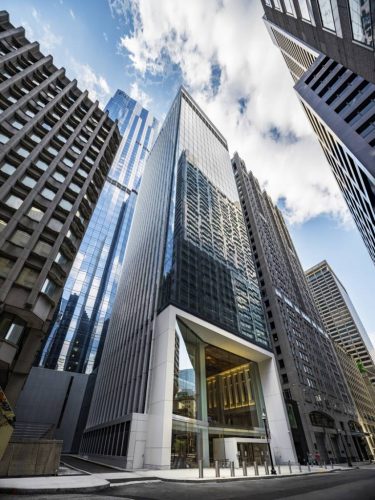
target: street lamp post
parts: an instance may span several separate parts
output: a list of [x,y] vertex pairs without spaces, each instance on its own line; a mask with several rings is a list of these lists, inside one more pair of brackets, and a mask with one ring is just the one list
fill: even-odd
[[342,432],[341,429],[337,429],[338,435],[340,436],[341,442],[344,448],[344,450],[347,460],[348,467],[352,467],[352,463],[350,458],[347,452],[347,449],[342,436]]
[[264,424],[266,435],[267,444],[270,457],[271,465],[271,473],[272,475],[276,475],[277,474],[275,469],[274,466],[272,454],[271,450],[269,434],[268,432],[267,417],[265,410],[263,410],[262,415],[262,419]]

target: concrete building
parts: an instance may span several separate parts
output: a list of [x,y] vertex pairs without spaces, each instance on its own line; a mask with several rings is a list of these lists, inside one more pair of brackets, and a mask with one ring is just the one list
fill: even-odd
[[117,90],[106,107],[109,117],[117,121],[122,138],[119,149],[106,179],[104,186],[67,280],[55,317],[38,360],[38,365],[48,368],[73,372],[90,373],[99,363],[121,272],[127,242],[144,165],[157,133],[158,122],[145,108],[121,90]]
[[355,361],[340,345],[335,342],[334,345],[341,366],[357,409],[357,419],[348,422],[356,449],[359,457],[363,460],[374,459],[375,455],[375,390],[372,384],[368,380],[367,374],[363,373],[359,370]]
[[40,54],[38,42],[30,43],[25,37],[24,29],[11,25],[7,12],[1,11],[0,19],[0,216],[0,382],[11,404],[15,402],[51,322],[69,272],[120,142],[118,126],[99,107],[98,103],[91,102],[86,91],[82,93],[77,87],[77,81],[66,78],[64,69],[57,69],[53,64],[52,57]]
[[348,2],[317,0],[261,0],[266,14],[264,19],[272,40],[279,48],[294,81],[294,89],[312,126],[371,257],[375,263],[375,166],[374,157],[375,135],[375,65],[373,32],[375,9],[372,0],[352,0]]
[[253,254],[265,312],[271,334],[273,349],[275,354],[297,455],[300,462],[305,462],[309,459],[317,459],[327,462],[331,460],[338,462],[345,461],[346,457],[337,429],[347,434],[348,446],[355,452],[349,422],[355,419],[356,414],[354,404],[346,383],[331,340],[324,327],[306,280],[302,267],[280,210],[274,205],[267,193],[261,190],[258,182],[251,172],[247,172],[244,162],[236,153],[232,163],[243,213]]
[[81,450],[85,454],[100,455],[129,468],[195,467],[201,458],[206,466],[213,459],[239,460],[266,460],[267,450],[262,414],[265,409],[272,438],[271,446],[277,462],[296,461],[276,367],[264,319],[258,286],[229,156],[227,141],[184,89],[179,90],[147,161],[131,230],[122,274],[105,344]]
[[345,288],[329,265],[325,260],[306,271],[306,276],[312,293],[327,332],[337,344],[341,346],[348,354],[368,372],[369,378],[375,386],[375,351],[370,339],[357,313]]

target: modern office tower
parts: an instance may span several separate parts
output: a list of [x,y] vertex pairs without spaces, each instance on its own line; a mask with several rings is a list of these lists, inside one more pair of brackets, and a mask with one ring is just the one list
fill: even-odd
[[38,42],[31,43],[25,38],[24,29],[12,27],[7,12],[1,11],[0,17],[0,244],[0,385],[4,388],[10,403],[14,403],[40,347],[41,342],[49,327],[67,277],[120,142],[120,134],[116,123],[94,103],[89,100],[87,91],[81,92],[77,87],[77,81],[66,78],[64,69],[57,69],[53,64],[52,57],[40,54]]
[[254,258],[265,311],[271,334],[274,352],[276,357],[285,400],[287,406],[296,452],[300,462],[306,462],[307,458],[340,461],[346,460],[338,437],[337,429],[342,429],[350,435],[349,421],[355,420],[355,409],[330,338],[324,329],[318,310],[314,302],[298,257],[281,212],[273,203],[267,193],[261,190],[258,182],[251,172],[247,172],[245,164],[236,153],[232,161],[240,199]]
[[201,458],[206,465],[213,459],[242,460],[266,460],[267,453],[262,411],[266,411],[272,438],[271,445],[277,461],[295,460],[281,389],[264,319],[256,277],[231,166],[226,140],[182,87],[175,98],[146,164],[124,261],[124,267],[114,305],[81,450],[84,454],[108,456],[129,468],[150,467],[155,468],[194,467]]
[[272,39],[279,48],[295,83],[294,88],[318,139],[370,255],[375,263],[375,163],[374,159],[375,133],[375,66],[373,33],[375,12],[373,2],[369,0],[351,0],[345,3],[334,0],[262,0],[265,13],[265,22]]
[[335,349],[342,369],[346,379],[358,413],[356,421],[349,421],[348,424],[351,430],[354,443],[359,457],[363,460],[367,460],[375,457],[375,389],[372,384],[368,381],[367,374],[361,373],[352,357],[338,344],[334,342]]
[[47,368],[86,373],[90,373],[99,362],[119,279],[139,186],[146,158],[157,133],[158,122],[147,110],[121,90],[117,90],[106,107],[109,115],[113,120],[117,119],[122,138],[120,146],[105,183],[101,194],[67,280],[57,312],[38,364]]
[[329,265],[326,261],[322,261],[306,271],[306,276],[317,307],[324,324],[325,329],[335,342],[341,346],[356,362],[360,364],[360,368],[367,370],[369,377],[375,387],[375,351],[370,339],[355,309],[345,288]]

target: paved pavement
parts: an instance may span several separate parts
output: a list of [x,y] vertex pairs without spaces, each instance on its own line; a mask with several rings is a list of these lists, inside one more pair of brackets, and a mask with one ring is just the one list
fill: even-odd
[[121,486],[114,486],[101,492],[87,494],[15,496],[2,495],[2,500],[23,500],[27,498],[38,500],[111,500],[117,499],[146,500],[242,500],[331,500],[375,500],[375,468],[361,468],[350,472],[344,471],[331,474],[318,474],[306,476],[282,478],[270,480],[262,479],[249,481],[243,480],[234,482],[216,483],[198,483],[190,484],[174,482],[155,482],[132,484]]

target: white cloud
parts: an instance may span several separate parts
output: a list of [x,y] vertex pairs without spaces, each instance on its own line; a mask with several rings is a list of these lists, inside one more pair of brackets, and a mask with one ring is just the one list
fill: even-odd
[[138,101],[143,107],[148,108],[152,101],[152,99],[146,92],[141,89],[138,82],[133,82],[130,87],[129,94],[132,98]]
[[108,83],[105,78],[101,75],[96,74],[90,65],[81,63],[73,57],[70,57],[70,68],[74,73],[77,79],[79,87],[84,90],[86,89],[89,91],[89,95],[92,100],[98,100],[103,107],[106,104],[111,93]]
[[53,51],[53,49],[62,44],[63,38],[61,35],[59,35],[52,30],[49,24],[42,17],[39,11],[32,7],[32,15],[37,23],[38,30],[37,37],[40,44],[41,50],[46,53]]
[[104,38],[107,43],[108,41],[108,36],[106,32],[103,32],[103,38]]
[[[146,77],[151,74],[165,75],[177,65],[180,69],[185,85],[227,139],[232,153],[236,149],[274,199],[285,198],[286,211],[291,222],[299,223],[326,212],[345,222],[350,220],[346,206],[310,126],[292,89],[293,83],[280,53],[273,45],[262,21],[262,10],[260,2],[244,0],[192,0],[188,2],[177,2],[173,0],[134,0],[130,6],[128,1],[110,0],[112,13],[128,15],[130,9],[133,13],[134,31],[121,38],[121,46],[127,50],[134,67],[140,76]],[[215,65],[220,67],[221,73],[217,86],[212,86],[212,70]],[[269,130],[276,127],[285,139],[277,142],[270,137]],[[247,100],[246,107],[241,114],[239,98]],[[295,142],[286,139],[295,136]]]
[[77,19],[76,18],[75,14],[73,10],[73,9],[70,8],[69,11],[69,13],[73,20]]

